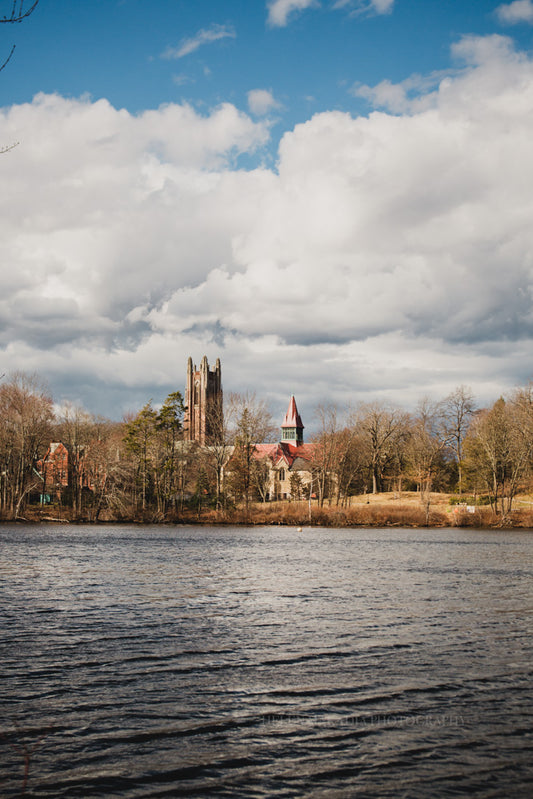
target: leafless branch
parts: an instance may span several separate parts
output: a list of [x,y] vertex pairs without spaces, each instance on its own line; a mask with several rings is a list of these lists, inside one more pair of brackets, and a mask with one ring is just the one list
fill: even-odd
[[11,59],[13,55],[16,48],[14,44],[8,56],[0,66],[0,71],[2,71],[7,65]]
[[[31,15],[39,3],[39,0],[35,0],[29,7],[24,8],[24,0],[13,0],[11,8],[11,12],[9,16],[5,15],[0,18],[0,24],[19,23]],[[17,46],[13,45],[9,54],[2,64],[0,66],[0,72],[5,68],[10,61]],[[13,143],[13,144],[0,147],[0,154],[4,154],[15,148],[18,144],[18,142]]]
[[19,142],[18,142],[13,143],[13,144],[1,147],[0,150],[0,154],[3,154],[8,152],[18,146]]
[[34,1],[29,8],[24,9],[24,0],[13,0],[11,12],[9,16],[0,17],[0,23],[18,23],[31,15],[35,9],[39,2],[39,0],[34,0]]

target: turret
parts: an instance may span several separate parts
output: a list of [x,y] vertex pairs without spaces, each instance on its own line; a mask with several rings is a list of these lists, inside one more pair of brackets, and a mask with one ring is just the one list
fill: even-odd
[[290,400],[287,412],[284,421],[281,426],[282,430],[282,441],[286,441],[297,446],[303,444],[303,433],[304,427],[296,405],[296,401],[293,395]]

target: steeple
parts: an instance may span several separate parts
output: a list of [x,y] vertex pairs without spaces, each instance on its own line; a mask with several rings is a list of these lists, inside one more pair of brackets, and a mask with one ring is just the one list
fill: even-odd
[[303,444],[303,431],[304,427],[296,405],[295,396],[291,396],[287,412],[284,420],[281,426],[282,430],[282,441],[286,441],[298,445]]

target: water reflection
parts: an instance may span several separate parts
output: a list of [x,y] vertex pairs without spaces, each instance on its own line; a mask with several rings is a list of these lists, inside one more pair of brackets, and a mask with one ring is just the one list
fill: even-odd
[[532,756],[532,534],[512,532],[320,530],[261,529],[6,527],[0,528],[3,632],[0,653],[5,766],[0,768],[0,779],[7,796],[20,796],[24,766],[19,747],[40,742],[33,753],[27,795],[39,797],[258,796],[330,797],[363,796],[530,796],[533,785]]

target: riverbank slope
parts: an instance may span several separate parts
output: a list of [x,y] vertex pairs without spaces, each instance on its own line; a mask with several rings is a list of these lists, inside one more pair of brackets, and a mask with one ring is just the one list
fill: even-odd
[[81,522],[111,523],[116,522],[208,524],[284,525],[342,527],[424,527],[533,528],[533,496],[525,493],[516,498],[511,512],[503,518],[488,505],[474,504],[473,498],[460,498],[447,494],[435,493],[423,498],[416,492],[388,492],[379,494],[352,497],[347,505],[324,504],[321,508],[316,501],[291,501],[260,503],[250,503],[248,509],[241,506],[218,511],[207,507],[191,507],[164,515],[148,511],[138,511],[128,516],[117,516],[108,512],[101,513],[95,520],[88,511],[77,519],[70,509],[57,507],[29,507],[17,521],[26,522],[74,523]]

